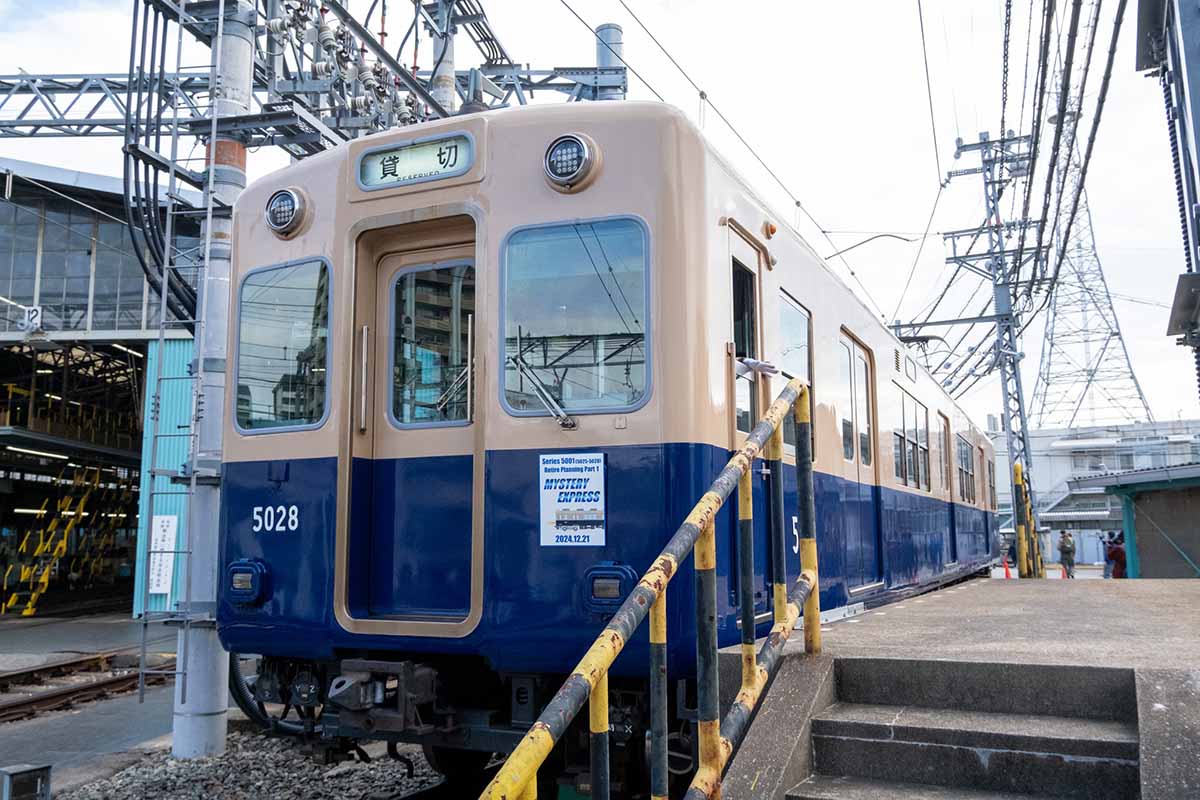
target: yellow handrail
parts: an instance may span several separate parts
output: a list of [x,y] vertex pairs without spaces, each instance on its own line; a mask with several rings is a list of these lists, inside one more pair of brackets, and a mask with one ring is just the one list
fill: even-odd
[[[650,614],[651,666],[652,798],[666,797],[665,705],[666,587],[687,555],[696,550],[699,717],[701,764],[689,793],[711,798],[719,789],[720,775],[733,748],[744,730],[803,607],[814,615],[806,628],[806,645],[819,647],[819,608],[817,604],[811,453],[811,420],[807,385],[795,378],[789,382],[695,506],[543,711],[481,795],[481,800],[522,800],[536,796],[537,772],[586,701],[592,699],[593,767],[593,799],[607,798],[607,758],[602,765],[594,758],[599,747],[607,754],[607,731],[596,730],[607,716],[607,672],[642,621]],[[789,410],[795,415],[802,543],[813,568],[804,570],[789,595],[784,590],[782,562],[774,579],[775,625],[752,667],[744,662],[742,689],[723,725],[717,716],[715,585],[716,552],[712,527],[717,513],[769,441],[773,469],[782,461],[782,421]],[[772,507],[782,521],[782,491],[771,498]],[[782,550],[782,525],[771,526]],[[601,767],[605,774],[599,786],[595,774]]]

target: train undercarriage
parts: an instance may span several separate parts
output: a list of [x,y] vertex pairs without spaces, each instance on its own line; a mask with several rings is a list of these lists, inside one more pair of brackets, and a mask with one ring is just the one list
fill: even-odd
[[[499,674],[489,669],[480,658],[422,656],[421,660],[398,659],[390,652],[385,659],[371,654],[327,663],[263,656],[252,667],[242,656],[232,656],[230,690],[245,714],[276,734],[303,737],[313,758],[325,763],[365,757],[363,744],[384,740],[392,757],[404,761],[397,744],[418,744],[430,766],[467,795],[483,789],[499,762],[517,745],[562,683],[564,675]],[[609,694],[612,796],[636,798],[648,783],[649,733],[648,685],[643,679],[613,679]],[[587,719],[576,720],[539,773],[538,798],[578,797],[590,795],[589,749]],[[670,765],[673,778],[686,785],[696,759],[694,681],[677,680],[668,712],[674,724],[670,740]]]

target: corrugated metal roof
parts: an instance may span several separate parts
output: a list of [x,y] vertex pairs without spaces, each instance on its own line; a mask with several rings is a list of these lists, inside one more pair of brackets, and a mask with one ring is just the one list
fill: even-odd
[[1200,478],[1200,462],[1191,462],[1184,464],[1107,473],[1087,477],[1068,480],[1069,489],[1074,490],[1093,487],[1114,487],[1150,483],[1190,480]]
[[[124,193],[123,179],[116,177],[101,175],[15,159],[0,157],[0,172],[11,172],[20,177],[25,177],[41,183],[50,184],[61,190],[78,189],[114,195],[121,198]],[[200,192],[180,186],[177,193],[194,206],[199,206],[203,200]]]

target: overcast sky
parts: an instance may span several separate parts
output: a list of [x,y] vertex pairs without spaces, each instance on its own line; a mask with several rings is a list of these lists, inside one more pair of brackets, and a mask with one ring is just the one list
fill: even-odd
[[[713,0],[626,0],[639,16],[828,232],[835,248],[806,219],[798,227],[819,252],[826,254],[880,231],[918,238],[926,225],[938,185],[915,0],[860,0],[856,2],[780,2],[754,5],[756,14],[738,14],[735,4]],[[1134,8],[1131,4],[1087,185],[1097,245],[1135,369],[1157,419],[1200,418],[1191,354],[1165,335],[1167,311],[1183,261],[1162,99],[1158,83],[1133,72]],[[999,132],[1003,0],[923,0],[941,170],[977,164],[969,155],[954,163],[954,141]],[[126,72],[131,1],[59,0],[34,4],[0,0],[0,73]],[[591,65],[596,47],[589,33],[558,0],[484,0],[494,29],[514,59],[539,67]],[[624,27],[626,60],[668,101],[697,118],[698,94],[615,0],[569,0],[588,23],[618,22]],[[846,254],[874,304],[893,316],[919,244],[883,238]],[[1,155],[105,174],[120,174],[119,140],[0,140]],[[927,240],[898,316],[909,319],[929,303],[947,278],[941,236]],[[944,193],[933,221],[933,232],[971,227],[982,221],[980,178],[957,178]],[[790,220],[791,201],[709,110],[704,131]],[[1024,73],[1025,11],[1014,12],[1009,127],[1017,129]],[[984,380],[963,401],[980,422],[1000,406],[997,382]],[[1024,344],[1027,401],[1033,392],[1042,335],[1040,322]],[[285,163],[278,151],[251,156],[252,179]],[[655,99],[649,87],[631,75],[631,98]],[[1103,63],[1099,53],[1085,109],[1092,109]],[[1096,51],[1105,48],[1113,5],[1107,3]],[[464,37],[458,47],[460,68],[470,65],[473,51]],[[406,3],[392,0],[389,17],[396,26]],[[841,262],[833,266],[862,295],[863,291]],[[370,0],[354,0],[350,7],[364,12]]]

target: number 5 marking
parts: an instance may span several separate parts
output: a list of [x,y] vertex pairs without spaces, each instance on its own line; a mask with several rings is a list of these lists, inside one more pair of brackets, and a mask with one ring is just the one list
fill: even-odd
[[795,542],[793,548],[793,552],[798,554],[800,547],[800,539],[798,525],[798,516],[792,516],[792,525]]

